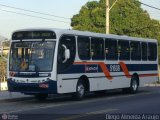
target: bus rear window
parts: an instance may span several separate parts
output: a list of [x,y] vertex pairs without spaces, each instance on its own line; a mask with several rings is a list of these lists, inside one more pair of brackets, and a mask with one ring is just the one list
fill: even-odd
[[151,61],[153,61],[157,59],[157,44],[155,43],[148,43],[148,59]]
[[121,40],[119,41],[118,42],[118,49],[119,59],[122,60],[130,60],[130,50],[129,41],[125,41]]

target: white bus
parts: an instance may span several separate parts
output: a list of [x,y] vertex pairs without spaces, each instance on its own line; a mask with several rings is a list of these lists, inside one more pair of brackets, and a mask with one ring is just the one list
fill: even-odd
[[157,40],[123,36],[107,34],[102,34],[87,32],[83,32],[74,30],[52,29],[26,29],[15,31],[12,35],[12,39],[11,43],[7,69],[8,69],[7,79],[8,83],[8,88],[10,92],[20,92],[26,94],[31,94],[35,95],[39,99],[45,99],[48,94],[58,94],[71,93],[74,97],[78,99],[82,99],[86,92],[97,91],[101,91],[105,90],[123,88],[121,89],[129,91],[132,93],[136,93],[139,87],[152,82],[157,81],[158,77],[158,67],[157,44]]

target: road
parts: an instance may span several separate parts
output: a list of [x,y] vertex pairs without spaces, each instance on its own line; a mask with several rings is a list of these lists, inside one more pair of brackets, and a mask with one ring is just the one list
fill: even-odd
[[11,120],[11,118],[12,118],[20,120],[33,120],[31,119],[38,120],[80,120],[104,120],[109,119],[107,120],[124,119],[133,119],[155,120],[159,120],[160,118],[160,87],[143,87],[145,88],[140,88],[139,92],[136,94],[125,94],[120,91],[122,90],[109,91],[104,95],[97,95],[90,93],[92,94],[87,95],[85,99],[82,101],[75,101],[69,96],[50,96],[47,100],[42,102],[35,100],[32,96],[28,97],[15,99],[5,100],[0,100],[0,112],[3,116],[5,112]]

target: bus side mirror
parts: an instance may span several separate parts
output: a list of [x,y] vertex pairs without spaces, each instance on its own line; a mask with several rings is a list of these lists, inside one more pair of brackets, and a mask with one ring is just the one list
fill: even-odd
[[70,57],[70,51],[71,50],[67,49],[66,45],[63,44],[62,47],[64,48],[64,52],[63,55],[64,53],[64,58],[62,62],[63,63],[65,63]]
[[8,41],[1,41],[1,48],[0,53],[1,51],[1,57],[6,61],[7,61],[9,52],[10,43],[9,39]]
[[68,59],[70,58],[70,51],[71,50],[67,49],[65,51],[65,58]]

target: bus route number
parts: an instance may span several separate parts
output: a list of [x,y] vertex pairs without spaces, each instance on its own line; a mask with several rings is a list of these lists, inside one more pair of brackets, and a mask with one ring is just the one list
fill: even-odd
[[120,72],[120,65],[110,65],[110,72]]

